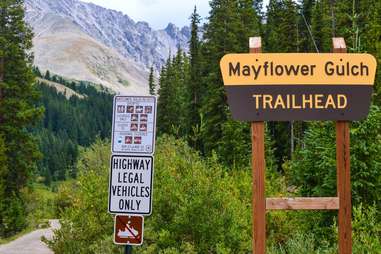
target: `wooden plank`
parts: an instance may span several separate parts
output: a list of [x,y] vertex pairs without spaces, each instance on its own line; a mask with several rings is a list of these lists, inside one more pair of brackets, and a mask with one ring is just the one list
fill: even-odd
[[266,209],[269,210],[339,210],[339,197],[317,197],[315,198],[266,198]]
[[[337,191],[340,205],[338,218],[339,240],[339,254],[352,254],[352,236],[351,213],[352,206],[351,201],[351,193],[350,170],[350,141],[349,122],[345,121],[338,121],[336,124],[336,152],[337,174]],[[342,38],[333,38],[333,53],[346,53],[347,51],[344,39]]]
[[[254,122],[251,124],[252,134],[252,166],[253,188],[252,192],[253,218],[253,253],[258,254],[265,254],[266,230],[265,216],[266,212],[265,193],[265,158],[264,135],[264,122]],[[249,41],[250,53],[261,53],[262,48],[261,45],[261,37],[252,37]]]

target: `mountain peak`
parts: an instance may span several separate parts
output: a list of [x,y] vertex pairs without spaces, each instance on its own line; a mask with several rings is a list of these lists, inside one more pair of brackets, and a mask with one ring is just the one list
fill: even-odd
[[169,23],[165,29],[164,29],[168,35],[169,35],[173,38],[175,38],[179,31],[178,27],[172,23]]
[[[154,30],[144,21],[136,22],[127,15],[121,12],[107,9],[96,5],[75,0],[25,0],[26,12],[26,21],[33,27],[35,34],[34,43],[35,63],[44,65],[42,69],[51,69],[54,73],[78,80],[83,77],[79,75],[78,69],[74,68],[75,64],[85,64],[81,68],[94,75],[93,80],[106,80],[108,84],[116,82],[119,88],[121,84],[130,86],[136,83],[140,86],[147,85],[145,74],[152,65],[158,71],[167,59],[169,52],[176,52],[179,45],[186,53],[188,49],[189,34],[185,28],[180,29],[170,22],[164,30]],[[64,58],[60,56],[70,52],[67,61],[70,66],[66,66],[60,62]],[[128,62],[125,68],[116,68],[120,62]],[[49,50],[51,55],[47,58],[45,52]],[[134,73],[138,73],[139,77],[130,77]],[[126,68],[129,74],[123,74]]]

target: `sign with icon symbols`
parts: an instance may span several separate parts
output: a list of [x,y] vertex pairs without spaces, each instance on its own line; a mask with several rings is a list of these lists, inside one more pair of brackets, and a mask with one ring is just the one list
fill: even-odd
[[144,216],[133,216],[115,215],[114,234],[114,243],[120,245],[142,245],[143,241]]
[[154,153],[155,139],[156,113],[156,96],[115,96],[114,99],[113,116],[112,139],[112,152],[119,154],[144,154],[151,155]]

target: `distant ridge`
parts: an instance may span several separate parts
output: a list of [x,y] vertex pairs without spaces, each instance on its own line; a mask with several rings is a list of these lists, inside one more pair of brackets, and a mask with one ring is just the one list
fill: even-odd
[[152,65],[157,71],[164,64],[170,52],[175,53],[179,45],[187,52],[190,33],[188,26],[181,29],[170,23],[164,30],[154,30],[145,22],[135,22],[126,15],[120,12],[104,8],[90,3],[86,3],[76,0],[25,0],[26,12],[26,20],[33,28],[35,35],[34,42],[35,64],[43,71],[49,70],[70,79],[83,80],[99,84],[118,92],[134,94],[148,94],[148,70]]

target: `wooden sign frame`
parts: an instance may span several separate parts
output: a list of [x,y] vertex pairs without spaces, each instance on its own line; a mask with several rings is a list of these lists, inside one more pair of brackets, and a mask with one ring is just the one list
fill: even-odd
[[[266,210],[338,210],[339,249],[339,254],[352,254],[352,236],[351,213],[352,208],[351,199],[350,166],[350,144],[349,121],[336,121],[336,146],[337,180],[337,197],[320,197],[308,198],[304,197],[298,198],[265,198],[265,147],[264,142],[265,138],[265,127],[264,122],[251,122],[252,140],[252,168],[253,184],[252,189],[253,193],[252,197],[253,213],[253,253],[258,254],[265,254],[266,250],[266,224],[265,220]],[[347,53],[347,48],[343,38],[332,38],[333,48],[333,53]],[[252,37],[249,41],[250,53],[261,53],[262,49],[261,41],[261,37]]]

